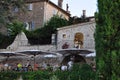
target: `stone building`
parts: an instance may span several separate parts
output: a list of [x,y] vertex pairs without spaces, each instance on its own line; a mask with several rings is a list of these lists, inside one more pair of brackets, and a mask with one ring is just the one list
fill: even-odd
[[[54,52],[58,55],[59,53],[59,58],[56,58],[59,60],[59,64],[67,64],[70,60],[72,56],[74,58],[74,62],[77,63],[86,63],[91,64],[91,63],[95,64],[94,58],[86,58],[85,56],[90,53],[95,52],[95,45],[94,38],[95,26],[95,22],[94,20],[90,20],[92,21],[76,24],[72,25],[63,27],[62,28],[58,28],[57,35],[57,45],[30,45],[28,42],[27,38],[24,33],[22,33],[17,36],[16,37],[13,43],[10,45],[5,49],[1,49],[0,52],[7,51],[8,49],[8,51],[12,50],[10,51],[16,51],[14,52],[18,51],[31,50],[38,50],[48,52]],[[74,51],[72,54],[72,49],[77,49],[78,47],[79,53],[78,51],[74,53]],[[71,50],[71,53],[70,51],[68,52],[64,51],[67,49],[67,50]]]
[[[61,16],[61,17],[66,19],[69,20],[70,14],[68,10],[66,10],[62,9],[62,1],[61,4],[59,0],[58,0],[59,4],[57,5],[52,2],[49,0],[26,0],[25,3],[26,7],[25,12],[22,12],[18,9],[20,8],[15,7],[11,10],[12,14],[12,16],[16,16],[14,17],[16,18],[20,21],[25,23],[25,26],[27,30],[34,30],[38,28],[41,28],[49,19],[55,15],[57,15]],[[2,34],[7,34],[6,31],[7,31],[6,27],[4,27],[0,25],[0,32],[4,33]]]
[[[70,14],[68,11],[63,10],[61,6],[55,4],[49,0],[27,0],[26,2],[27,10],[29,10],[25,12],[27,13],[20,13],[18,9],[16,7],[14,10],[14,15],[18,16],[18,19],[26,24],[26,28],[29,30],[32,30],[42,27],[44,24],[45,23],[52,17],[55,15],[58,15],[68,20],[69,20]],[[58,1],[59,3],[59,0]]]
[[57,43],[56,48],[58,52],[59,53],[63,55],[62,59],[61,57],[62,62],[60,63],[65,64],[66,64],[70,61],[71,57],[74,57],[74,63],[80,63],[80,64],[82,63],[95,64],[95,62],[94,57],[87,58],[86,56],[87,54],[95,52],[95,43],[94,38],[95,26],[95,22],[94,18],[91,18],[90,21],[81,23],[75,24],[68,26],[67,26],[60,28],[57,29]]
[[75,48],[75,47],[77,48],[84,49],[88,49],[95,50],[94,34],[95,30],[95,22],[94,20],[90,20],[92,21],[76,24],[72,25],[63,27],[62,28],[58,28],[57,31],[58,31],[57,34],[57,47],[58,51],[60,49]]

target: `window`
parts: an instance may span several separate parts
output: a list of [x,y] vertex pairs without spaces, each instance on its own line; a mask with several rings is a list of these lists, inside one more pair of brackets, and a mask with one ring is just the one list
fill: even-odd
[[30,30],[34,30],[35,25],[33,21],[27,23],[29,23],[29,28]]
[[63,34],[63,38],[66,38],[66,34]]
[[25,22],[25,26],[26,30],[34,30],[35,26],[34,22],[32,21],[30,22]]
[[33,10],[33,4],[29,4],[28,6],[28,10],[31,10],[29,11]]
[[53,10],[53,15],[56,15],[57,11],[56,13],[56,10]]

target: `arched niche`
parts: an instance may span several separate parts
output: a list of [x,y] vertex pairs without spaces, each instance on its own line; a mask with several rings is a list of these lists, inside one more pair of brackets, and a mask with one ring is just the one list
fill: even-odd
[[72,56],[73,58],[73,62],[76,63],[86,63],[86,61],[83,56],[75,54],[73,55],[74,54],[65,56],[61,63],[62,64],[67,65],[67,64],[71,59]]
[[79,32],[75,34],[74,39],[74,47],[78,48],[80,48],[78,49],[83,48],[83,43],[84,37],[83,33]]

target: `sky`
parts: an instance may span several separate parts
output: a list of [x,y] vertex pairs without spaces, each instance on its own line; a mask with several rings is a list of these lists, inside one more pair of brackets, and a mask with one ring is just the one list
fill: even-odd
[[[84,10],[86,10],[86,15],[87,17],[92,16],[94,16],[94,14],[97,10],[97,0],[63,0],[63,9],[66,10],[66,4],[70,5],[69,6],[69,9],[71,16],[76,16],[81,17],[83,9]],[[54,3],[57,4],[58,0],[50,0]]]

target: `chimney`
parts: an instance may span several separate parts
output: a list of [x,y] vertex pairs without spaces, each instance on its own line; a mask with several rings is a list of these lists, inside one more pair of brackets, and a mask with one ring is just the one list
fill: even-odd
[[69,8],[68,4],[66,4],[66,10],[68,13],[68,8]]
[[66,4],[66,12],[69,13],[70,13],[68,4]]
[[83,10],[83,16],[81,17],[85,18],[86,16],[86,10]]
[[58,5],[61,9],[62,7],[63,0],[58,0]]

